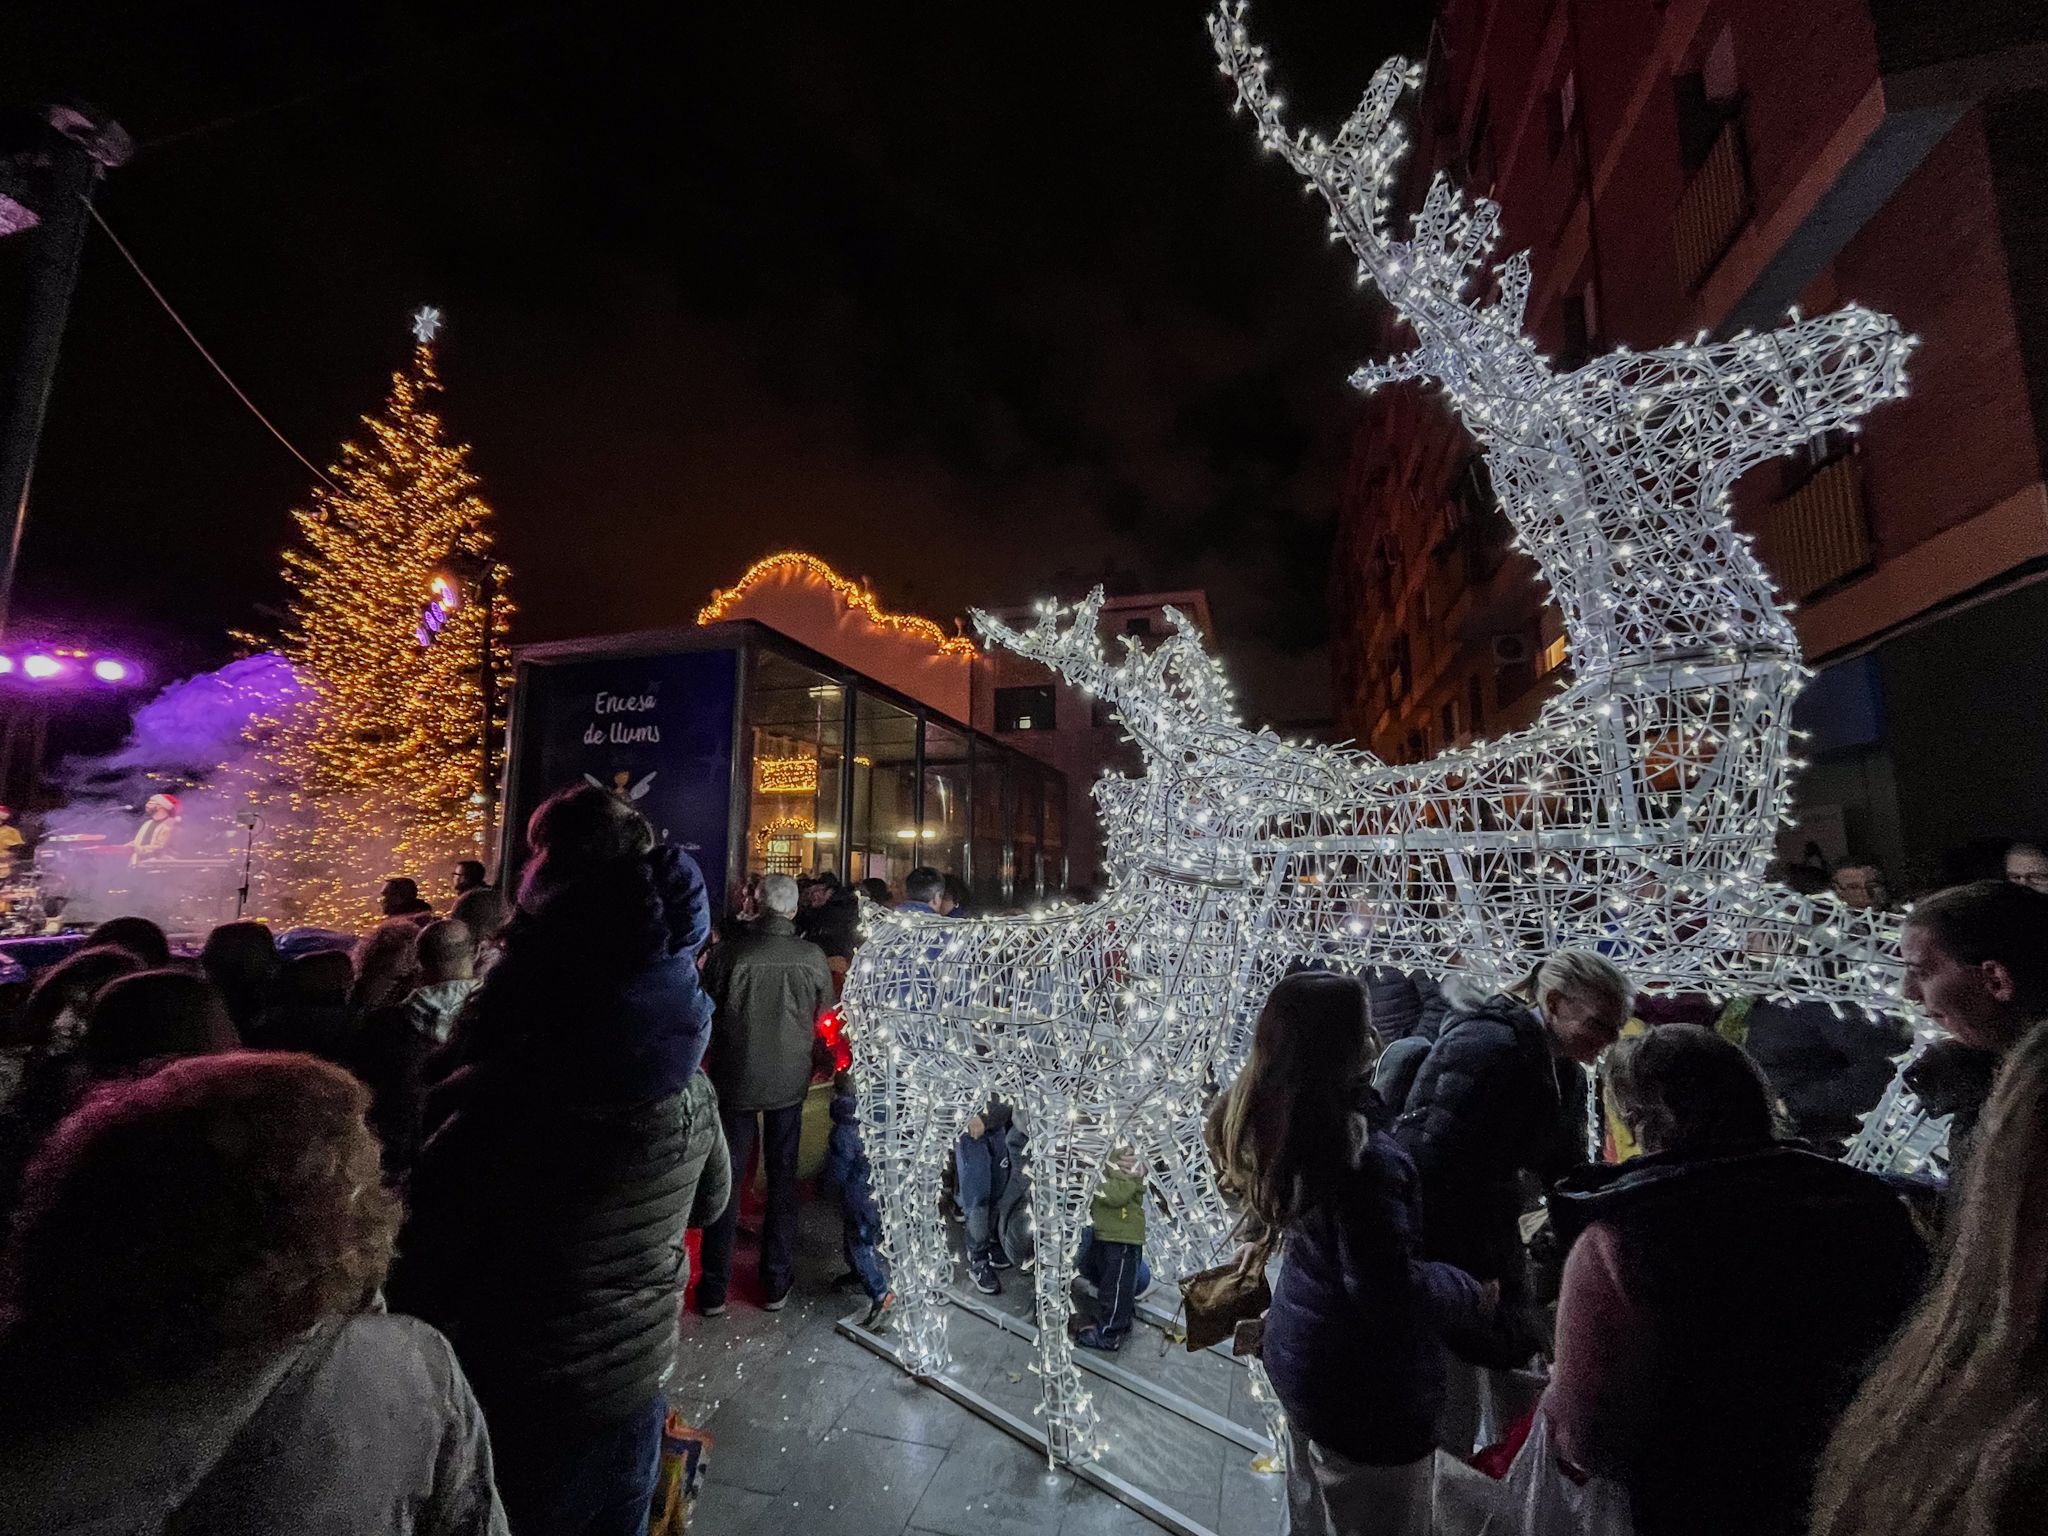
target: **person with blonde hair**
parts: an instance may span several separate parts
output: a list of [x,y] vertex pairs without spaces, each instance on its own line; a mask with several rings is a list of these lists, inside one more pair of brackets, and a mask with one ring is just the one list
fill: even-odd
[[[1520,1229],[1525,1174],[1549,1183],[1589,1158],[1589,1092],[1585,1068],[1613,1044],[1630,1017],[1635,988],[1612,963],[1594,954],[1563,949],[1546,956],[1510,987],[1492,991],[1461,977],[1446,985],[1449,1013],[1398,1105],[1392,1134],[1412,1158],[1421,1182],[1425,1254],[1500,1287],[1505,1303],[1517,1308],[1526,1292],[1525,1251]],[[1497,1382],[1460,1372],[1440,1432],[1443,1448],[1466,1455],[1505,1429]]]
[[99,1089],[57,1127],[30,1167],[0,1290],[0,1525],[11,1531],[290,1531],[311,1536],[505,1536],[482,1414],[446,1339],[422,1322],[386,1315],[377,1302],[399,1224],[398,1200],[381,1185],[377,1143],[363,1122],[368,1093],[341,1069],[297,1053],[236,1053],[179,1059],[147,1076]]
[[2008,1054],[1983,1112],[1938,1278],[1904,1329],[1880,1359],[1835,1429],[1817,1478],[1811,1536],[2029,1536],[2048,1529],[2048,1024],[2033,1027]]

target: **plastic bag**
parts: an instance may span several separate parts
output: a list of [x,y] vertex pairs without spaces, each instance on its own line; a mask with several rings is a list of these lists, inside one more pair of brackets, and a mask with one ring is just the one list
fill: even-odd
[[703,1456],[711,1442],[709,1435],[691,1425],[672,1407],[665,1418],[656,1484],[651,1504],[647,1536],[685,1536],[689,1510],[697,1494]]
[[1627,1491],[1609,1479],[1595,1477],[1579,1484],[1561,1467],[1553,1453],[1546,1417],[1538,1410],[1527,1438],[1500,1482],[1448,1454],[1437,1452],[1435,1470],[1436,1529],[1440,1536],[1635,1536]]

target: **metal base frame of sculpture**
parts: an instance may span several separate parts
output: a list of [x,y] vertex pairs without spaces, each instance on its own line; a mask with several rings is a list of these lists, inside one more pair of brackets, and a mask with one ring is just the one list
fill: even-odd
[[943,1163],[964,1123],[994,1092],[1014,1102],[1030,1136],[1041,1407],[1051,1461],[1099,1454],[1097,1414],[1068,1337],[1073,1254],[1100,1167],[1118,1146],[1137,1148],[1159,1203],[1147,1255],[1169,1280],[1215,1261],[1231,1229],[1200,1140],[1203,1107],[1241,1064],[1259,1002],[1290,965],[1395,966],[1508,980],[1557,947],[1598,949],[1645,985],[1897,1005],[1897,920],[1798,895],[1765,879],[1790,790],[1789,709],[1805,675],[1793,626],[1729,508],[1735,479],[1900,395],[1911,342],[1890,319],[1854,306],[1758,334],[1601,357],[1557,371],[1521,329],[1531,273],[1523,255],[1489,267],[1500,211],[1436,179],[1406,241],[1388,237],[1381,201],[1405,147],[1392,110],[1416,73],[1400,60],[1383,66],[1335,141],[1285,129],[1239,3],[1224,4],[1209,23],[1219,58],[1260,138],[1323,196],[1333,231],[1417,338],[1414,351],[1353,375],[1359,387],[1434,380],[1479,445],[1502,510],[1560,606],[1574,681],[1527,730],[1402,766],[1350,749],[1295,744],[1242,724],[1221,671],[1184,618],[1157,648],[1106,656],[1098,632],[1100,592],[1020,633],[977,613],[980,632],[1111,705],[1143,754],[1143,776],[1099,784],[1110,893],[1088,907],[960,923],[874,910],[845,995],[898,1303],[899,1356],[911,1371],[937,1373],[948,1359],[944,1295],[954,1270],[938,1205]]

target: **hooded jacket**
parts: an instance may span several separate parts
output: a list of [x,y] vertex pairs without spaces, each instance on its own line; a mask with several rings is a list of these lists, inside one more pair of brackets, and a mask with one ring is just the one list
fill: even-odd
[[1548,1182],[1586,1158],[1586,1078],[1580,1066],[1557,1055],[1538,1015],[1515,997],[1454,988],[1442,1031],[1419,1066],[1392,1133],[1412,1159],[1421,1183],[1426,1251],[1430,1257],[1456,1265],[1481,1280],[1500,1280],[1511,1296],[1522,1289],[1519,1174],[1526,1169]]
[[1376,1095],[1364,1089],[1345,1168],[1305,1217],[1287,1229],[1261,1354],[1288,1418],[1319,1445],[1368,1465],[1404,1465],[1429,1455],[1445,1388],[1444,1335],[1486,1333],[1479,1284],[1457,1268],[1423,1258],[1421,1184],[1408,1154],[1385,1131],[1385,1112]]
[[448,1046],[430,1065],[422,1143],[408,1189],[411,1210],[389,1292],[393,1305],[430,1321],[448,1335],[492,1420],[615,1422],[642,1410],[672,1369],[677,1341],[677,1305],[686,1279],[683,1238],[702,1163],[692,1167],[693,1117],[683,1096],[703,1054],[710,1008],[697,984],[694,955],[673,945],[709,930],[701,882],[678,881],[653,858],[619,862],[555,889],[530,889],[506,934],[505,954],[478,990]]
[[412,1319],[366,1314],[326,1319],[294,1343],[262,1360],[227,1360],[180,1381],[144,1386],[109,1402],[85,1422],[34,1426],[12,1438],[0,1463],[0,1530],[98,1536],[170,1536],[174,1533],[288,1531],[306,1536],[504,1536],[508,1527],[494,1489],[491,1449],[477,1404],[444,1338]]
[[1090,1204],[1090,1222],[1097,1240],[1142,1246],[1146,1233],[1145,1186],[1142,1175],[1111,1164],[1103,1170]]
[[1804,1530],[1816,1460],[1871,1360],[1916,1299],[1928,1260],[1905,1205],[1882,1180],[1802,1149],[1764,1144],[1647,1155],[1618,1166],[1582,1168],[1550,1196],[1551,1223],[1570,1248],[1559,1306],[1556,1367],[1543,1404],[1561,1454],[1581,1470],[1613,1477],[1629,1490],[1638,1536],[1792,1536]]

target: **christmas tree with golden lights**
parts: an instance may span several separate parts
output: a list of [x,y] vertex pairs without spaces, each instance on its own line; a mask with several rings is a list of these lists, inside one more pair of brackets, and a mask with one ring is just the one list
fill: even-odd
[[[392,875],[411,875],[426,889],[440,888],[456,859],[486,856],[484,784],[495,781],[503,718],[490,736],[491,772],[484,774],[484,629],[490,623],[494,700],[506,698],[506,570],[491,560],[493,514],[479,494],[468,445],[449,443],[430,401],[443,390],[434,365],[439,312],[426,308],[415,317],[412,365],[396,375],[381,414],[362,418],[368,436],[346,443],[308,507],[294,512],[301,539],[285,554],[288,618],[274,642],[308,688],[297,707],[250,723],[263,765],[249,795],[264,813],[262,909],[277,918],[354,927],[373,917],[378,886]],[[423,644],[421,618],[438,574],[465,572],[437,633]],[[495,591],[487,621],[478,574],[488,567]]]

